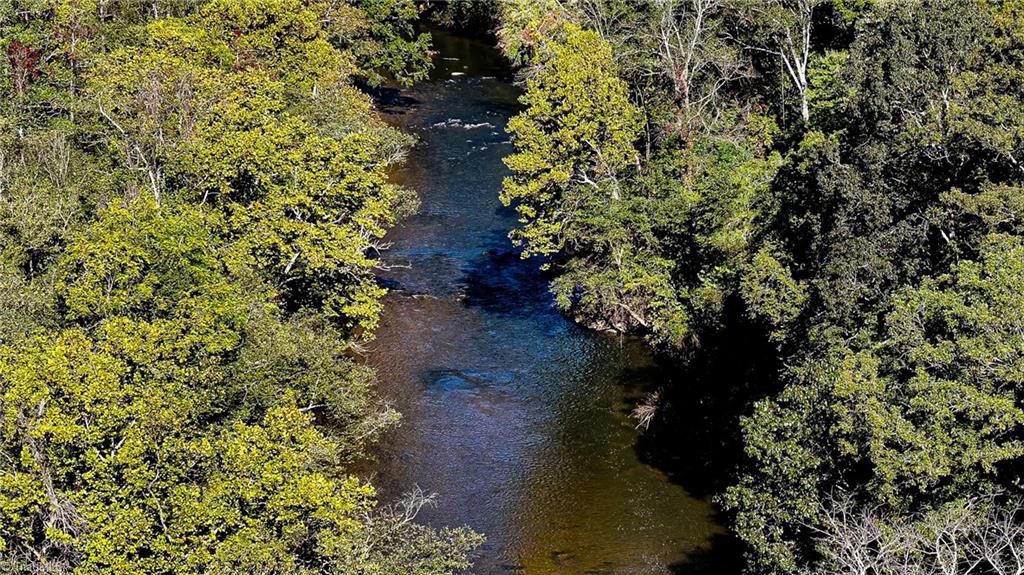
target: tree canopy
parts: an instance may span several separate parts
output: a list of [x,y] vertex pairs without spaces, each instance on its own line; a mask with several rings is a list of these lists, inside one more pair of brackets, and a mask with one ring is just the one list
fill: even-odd
[[239,0],[123,2],[48,0],[0,8],[3,102],[0,106],[0,233],[4,234],[0,278],[5,295],[0,311],[0,555],[13,572],[90,574],[255,573],[447,574],[464,569],[481,536],[466,529],[434,530],[408,521],[423,497],[403,503],[412,513],[376,503],[374,488],[349,470],[370,439],[399,418],[373,394],[374,373],[349,354],[376,327],[383,292],[371,275],[380,238],[414,204],[409,193],[388,182],[386,173],[411,140],[379,119],[359,82],[411,82],[427,73],[429,38],[412,31],[418,12],[413,2],[309,2],[301,0]]
[[[687,400],[686,387],[719,387],[731,408],[723,433],[734,434],[739,457],[719,498],[745,545],[749,573],[884,573],[883,567],[844,572],[844,557],[826,546],[865,535],[846,520],[854,517],[924,530],[943,525],[936,514],[965,513],[981,523],[995,516],[971,500],[995,493],[1010,503],[1016,495],[1024,437],[1020,372],[1020,200],[1024,173],[1020,167],[1024,8],[1019,2],[957,2],[662,0],[655,2],[584,1],[559,3],[561,10],[537,11],[538,3],[505,3],[499,8],[501,45],[525,66],[524,112],[510,125],[514,145],[504,197],[519,206],[522,227],[511,232],[551,267],[558,305],[591,326],[644,335],[678,367],[681,390],[666,394],[665,418]],[[612,153],[575,132],[569,141],[559,109],[585,132],[593,119],[609,142],[625,118],[633,128]],[[630,158],[615,165],[614,187],[599,178],[602,157]],[[603,109],[591,104],[605,86],[616,86],[616,105]],[[585,162],[563,152],[566,140],[586,151]],[[968,573],[960,555],[943,573]],[[881,535],[856,551],[877,553]],[[713,370],[741,374],[742,381],[729,381]]]

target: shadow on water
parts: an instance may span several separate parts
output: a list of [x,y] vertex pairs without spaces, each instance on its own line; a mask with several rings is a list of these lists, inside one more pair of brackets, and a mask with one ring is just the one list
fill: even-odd
[[364,85],[360,87],[372,96],[376,109],[384,114],[391,115],[399,115],[413,112],[419,101],[397,88],[383,86],[381,87],[372,87]]
[[539,262],[535,259],[523,259],[519,250],[513,248],[505,233],[495,229],[483,244],[481,254],[467,263],[462,269],[464,274],[459,281],[464,291],[463,303],[467,306],[480,308],[490,314],[529,316],[556,312],[554,299],[548,288],[548,278],[538,270]]

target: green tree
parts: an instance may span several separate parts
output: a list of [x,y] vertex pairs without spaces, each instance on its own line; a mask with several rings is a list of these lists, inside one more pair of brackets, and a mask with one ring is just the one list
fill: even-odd
[[[145,201],[105,211],[99,221],[74,238],[58,264],[57,292],[66,327],[0,349],[0,405],[2,409],[0,519],[5,556],[20,557],[45,570],[68,569],[75,573],[191,573],[257,571],[272,573],[375,572],[370,556],[396,561],[406,547],[385,551],[365,547],[377,539],[371,487],[344,473],[341,466],[367,437],[395,418],[389,412],[375,413],[368,407],[368,372],[325,350],[341,345],[310,323],[280,324],[275,308],[260,298],[267,290],[245,289],[229,273],[204,210],[186,206],[173,208]],[[407,543],[430,562],[424,573],[446,573],[465,563],[465,551],[478,543],[476,534],[457,530],[441,536],[406,523],[392,526],[394,534],[411,530]],[[269,334],[281,337],[281,343],[259,339]]]
[[[730,301],[736,299],[740,278],[751,266],[758,232],[756,223],[781,157],[772,150],[779,131],[773,119],[755,111],[737,97],[750,64],[737,41],[729,36],[731,12],[720,1],[659,1],[651,11],[624,3],[596,3],[587,9],[563,14],[562,19],[584,22],[597,30],[587,42],[540,41],[528,49],[537,57],[526,96],[527,109],[509,124],[519,151],[507,160],[515,175],[506,182],[503,199],[517,202],[523,227],[513,233],[530,254],[553,255],[557,273],[552,286],[560,305],[586,324],[649,335],[656,342],[676,351],[689,347],[704,329],[717,329]],[[578,73],[600,65],[622,95],[620,109],[629,108],[629,142],[643,149],[622,146],[616,173],[602,167],[600,159],[614,155],[588,143],[583,129],[594,131],[583,119],[600,118],[597,105],[584,108],[588,91],[570,92],[580,84]],[[528,9],[507,5],[506,36],[537,18]],[[650,56],[617,60],[613,49]],[[610,139],[613,127],[597,124]],[[592,41],[607,47],[605,52],[591,45]],[[589,173],[610,174],[602,179]],[[518,35],[534,36],[523,29]]]
[[1024,357],[1019,335],[1024,277],[1024,247],[1018,237],[994,236],[985,243],[980,261],[963,261],[951,273],[923,281],[919,287],[901,289],[885,319],[885,331],[876,342],[854,347],[839,347],[793,371],[791,384],[776,398],[763,401],[743,424],[750,466],[725,498],[737,514],[737,531],[751,547],[752,567],[763,572],[794,572],[813,558],[810,534],[830,490],[840,487],[855,491],[864,504],[906,514],[1000,486],[1000,465],[1024,456],[1024,443],[1021,439]]
[[513,240],[525,246],[527,254],[547,255],[562,249],[572,250],[580,239],[575,232],[580,214],[592,203],[608,205],[621,199],[620,173],[627,169],[637,156],[632,144],[637,135],[638,112],[628,99],[628,88],[618,77],[610,48],[597,34],[570,24],[563,28],[564,39],[549,44],[550,56],[546,56],[537,73],[528,80],[527,90],[521,100],[527,109],[507,126],[517,151],[504,160],[514,174],[505,180],[501,198],[506,205],[515,204],[522,226],[512,233]]
[[[371,278],[374,243],[409,206],[408,193],[388,184],[385,171],[411,141],[376,118],[370,99],[354,87],[355,78],[384,73],[420,75],[428,58],[425,37],[405,43],[414,5],[257,0],[120,2],[44,1],[1,10],[4,88],[11,96],[0,107],[0,235],[0,291],[8,298],[0,309],[0,558],[15,571],[56,573],[351,573],[443,575],[464,569],[481,536],[466,529],[434,530],[412,522],[414,514],[376,505],[372,487],[345,471],[369,440],[399,417],[373,395],[374,371],[345,355],[354,337],[373,327],[383,292]],[[387,35],[408,60],[401,71],[394,62],[366,62],[365,55]]]
[[[772,369],[749,376],[756,406],[735,402],[754,411],[742,424],[747,460],[725,500],[735,514],[737,532],[750,548],[750,572],[799,572],[816,568],[815,533],[831,510],[831,490],[851,491],[858,509],[877,509],[900,524],[989,489],[1016,489],[1021,423],[1016,331],[1021,194],[1021,44],[1024,12],[1018,2],[925,2],[823,1],[735,2],[665,0],[657,3],[609,2],[564,3],[546,12],[536,3],[502,5],[500,37],[506,52],[531,64],[525,111],[510,126],[519,146],[508,162],[514,173],[504,188],[505,199],[519,202],[522,227],[512,234],[531,252],[549,257],[557,303],[586,324],[644,333],[679,360],[689,379],[710,353],[732,360],[750,350],[700,348],[730,330],[754,330],[749,339],[774,343],[773,357],[750,363]],[[637,128],[631,133],[634,162],[623,162],[612,185],[591,176],[554,141],[564,121],[552,113],[575,97],[548,90],[574,73],[554,70],[567,42],[550,31],[580,28],[610,49],[608,73],[622,80]],[[582,43],[575,50],[592,62],[603,62],[604,53]],[[797,109],[801,122],[786,120]]]
[[[854,331],[878,312],[894,289],[924,275],[943,272],[956,258],[975,255],[978,238],[991,230],[949,208],[947,197],[975,197],[992,185],[1020,181],[1011,156],[992,147],[997,137],[1011,148],[1016,118],[1011,92],[982,79],[994,76],[1015,51],[1002,45],[1019,22],[984,3],[965,13],[960,3],[940,2],[879,8],[871,16],[879,22],[857,37],[839,73],[843,124],[833,131],[810,130],[791,152],[778,179],[766,231],[792,259],[794,277],[810,283],[812,322]],[[1000,118],[978,116],[996,100],[1002,101]]]

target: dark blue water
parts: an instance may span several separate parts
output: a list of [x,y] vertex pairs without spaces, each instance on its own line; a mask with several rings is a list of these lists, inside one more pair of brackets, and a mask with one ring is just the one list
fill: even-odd
[[702,554],[721,531],[708,501],[694,498],[658,470],[642,463],[636,453],[637,432],[629,413],[658,373],[648,352],[641,343],[582,330],[559,315],[535,262],[522,260],[505,236],[515,221],[514,212],[501,207],[497,197],[506,171],[501,160],[511,149],[503,127],[518,108],[518,89],[511,84],[508,69],[495,50],[479,41],[436,34],[437,60],[433,79],[399,95],[386,107],[392,120],[421,139],[394,180],[419,192],[423,209],[387,237],[394,244],[383,260],[392,268],[380,277],[391,290],[369,361],[380,370],[381,392],[404,414],[402,425],[384,438],[377,457],[375,481],[385,501],[415,486],[440,494],[437,507],[424,511],[420,518],[434,525],[468,525],[489,536],[474,572],[488,575],[502,573],[546,574],[585,573],[645,574],[693,572],[692,558]]

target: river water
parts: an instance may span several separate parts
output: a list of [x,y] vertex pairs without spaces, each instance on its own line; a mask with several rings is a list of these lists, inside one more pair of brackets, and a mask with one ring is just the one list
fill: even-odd
[[414,486],[439,494],[437,507],[423,511],[419,519],[436,526],[468,525],[489,537],[476,562],[475,573],[540,575],[589,573],[640,574],[717,572],[706,562],[710,545],[723,531],[708,500],[693,497],[659,470],[643,463],[637,448],[638,431],[628,413],[657,380],[658,370],[642,343],[583,330],[564,319],[555,308],[535,261],[523,261],[505,236],[516,216],[497,201],[502,179],[507,173],[500,159],[512,150],[503,126],[519,107],[508,67],[494,48],[482,41],[435,33],[436,64],[431,80],[394,95],[383,105],[390,120],[421,139],[394,179],[420,193],[422,211],[388,234],[392,247],[383,259],[392,267],[380,277],[390,289],[381,325],[367,358],[379,371],[381,393],[403,413],[403,424],[385,436],[377,450],[372,474],[383,500],[394,499]]

